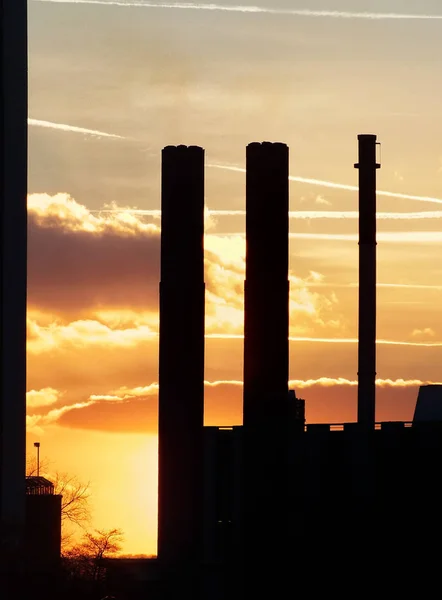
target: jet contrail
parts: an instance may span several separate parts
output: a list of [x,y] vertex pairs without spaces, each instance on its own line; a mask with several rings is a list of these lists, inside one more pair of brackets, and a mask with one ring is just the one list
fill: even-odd
[[[307,220],[332,219],[332,220],[355,219],[359,219],[359,213],[356,211],[290,211],[289,214],[290,219]],[[422,211],[420,212],[377,212],[377,220],[413,220],[442,219],[442,211]],[[105,209],[90,211],[94,213],[125,213],[156,218],[161,218],[161,210],[157,209],[145,209],[116,208],[112,209]],[[245,210],[237,210],[207,209],[208,216],[222,217],[245,216]]]
[[123,137],[118,135],[90,129],[72,126],[67,124],[56,123],[48,121],[34,119],[28,118],[28,125],[46,128],[59,130],[67,132],[79,133],[94,136],[119,139],[126,139]]
[[[442,231],[392,231],[382,232],[377,232],[377,241],[386,243],[429,244],[442,244]],[[337,234],[323,233],[305,233],[292,232],[288,235],[292,239],[317,241],[340,242],[358,242],[360,236],[356,233],[352,234],[341,233]],[[232,232],[219,232],[212,234],[205,235],[221,238],[245,238],[245,233],[240,231]]]
[[[111,133],[42,120],[28,118],[28,125],[94,136],[125,140],[132,139]],[[290,181],[321,187],[346,191],[358,192],[358,186],[344,184],[321,180],[296,176],[289,176]],[[376,195],[380,196],[438,204],[442,204],[442,199],[433,197],[421,196],[378,190]],[[310,216],[307,215],[309,211],[304,211],[304,216],[302,216],[295,211],[293,218],[356,218],[357,212],[354,213],[355,217],[350,216],[352,211],[347,211],[340,212],[341,216],[326,216],[325,214],[318,216],[314,216],[314,213],[327,213],[334,214],[334,211],[310,211]],[[402,218],[411,220],[421,218],[440,218],[436,210],[432,216],[427,216],[426,213],[383,213],[386,215],[398,215],[405,214],[412,215],[407,217],[393,216],[388,216],[382,217],[380,212],[377,218],[394,219],[398,219]],[[247,170],[242,167],[214,163],[206,165],[208,168],[212,168],[245,174]],[[69,0],[33,0],[41,2],[66,2]],[[244,213],[241,211],[228,211],[231,216],[240,215]],[[95,1],[99,2],[101,0],[75,0],[75,2],[84,2]],[[149,212],[139,211],[138,213],[131,211],[135,214],[144,214],[148,216]],[[218,211],[218,217],[223,215],[227,216],[227,212]],[[152,211],[151,216],[158,216],[159,211]],[[213,216],[217,214],[215,211],[209,211]],[[419,217],[420,214],[424,216]]]
[[[376,288],[399,289],[413,289],[433,291],[442,291],[442,285],[420,284],[408,283],[377,283]],[[360,284],[352,282],[346,283],[318,282],[303,282],[303,286],[310,288],[322,288],[345,289],[357,289]]]
[[442,20],[442,15],[413,14],[364,12],[321,10],[272,8],[257,6],[247,6],[239,5],[233,6],[208,3],[189,3],[183,2],[169,3],[147,2],[126,2],[115,0],[33,0],[40,2],[99,5],[110,6],[164,9],[209,11],[222,12],[228,12],[248,14],[267,14],[300,17],[314,17],[348,19],[383,20]]
[[[358,338],[344,338],[334,337],[330,338],[304,337],[289,337],[289,342],[303,342],[339,344],[358,344]],[[376,345],[406,346],[413,347],[418,347],[435,348],[442,347],[442,341],[426,342],[398,341],[394,340],[376,339]],[[228,334],[214,333],[205,335],[205,339],[225,339],[240,340],[244,339],[244,334]]]
[[[322,187],[347,191],[357,191],[359,190],[358,186],[349,185],[320,180],[293,176],[289,176],[290,181]],[[432,203],[437,204],[442,204],[442,199],[431,197],[412,195],[378,190],[376,195],[386,197]],[[246,169],[241,167],[217,164],[211,164],[206,166],[208,167],[240,173],[246,173]]]

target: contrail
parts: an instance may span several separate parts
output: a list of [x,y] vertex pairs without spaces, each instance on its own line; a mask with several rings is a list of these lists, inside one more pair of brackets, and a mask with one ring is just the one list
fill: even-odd
[[[28,125],[53,129],[62,131],[123,140],[132,139],[126,137],[110,133],[59,123],[28,118]],[[358,186],[350,185],[315,179],[296,176],[289,176],[290,181],[321,187],[346,191],[358,192]],[[380,196],[438,204],[442,204],[442,199],[431,197],[414,195],[378,190],[376,195]],[[351,211],[341,211],[340,216],[325,216],[327,212],[334,215],[334,211],[311,211],[308,217],[309,211],[299,211],[299,217],[298,212],[294,211],[292,218],[302,218],[306,219],[321,218],[356,218],[357,212],[352,213],[356,216],[351,216]],[[412,219],[440,218],[436,210],[431,217],[425,213],[383,213],[386,215],[393,215],[383,217],[378,214],[378,218],[393,219]],[[246,168],[230,165],[226,165],[213,163],[207,165],[207,167],[245,174]],[[41,2],[99,2],[102,0],[33,0]],[[243,215],[243,211],[229,211],[230,216]],[[130,211],[136,214],[144,214],[148,216],[149,212],[140,211],[137,213]],[[223,215],[227,216],[228,212],[218,211],[219,216]],[[152,216],[158,216],[159,211],[152,211]],[[394,215],[408,214],[408,217],[394,216]],[[210,214],[217,216],[215,211],[210,211]],[[321,216],[314,216],[315,213]]]
[[[330,219],[334,220],[353,219],[358,219],[360,214],[356,211],[290,211],[289,214],[290,219],[301,220],[309,220]],[[442,211],[422,211],[420,212],[377,212],[377,220],[413,220],[442,219]],[[157,209],[145,209],[116,208],[112,209],[105,209],[90,211],[94,213],[125,213],[156,218],[161,218],[161,210]],[[239,210],[207,209],[208,216],[222,217],[245,216],[245,210]]]
[[442,20],[442,15],[414,14],[364,12],[343,11],[273,8],[257,6],[244,6],[240,5],[232,6],[216,4],[192,3],[179,2],[173,3],[143,2],[126,2],[115,0],[33,0],[40,2],[82,4],[159,9],[192,10],[204,11],[225,12],[249,14],[265,14],[300,17],[305,17],[351,19],[380,20]]
[[[397,289],[413,289],[435,291],[442,291],[442,285],[423,284],[405,283],[383,283],[381,282],[376,284],[376,288]],[[345,289],[357,289],[360,285],[354,282],[346,283],[318,282],[303,282],[303,286],[310,288],[322,288]]]
[[[357,191],[359,190],[358,186],[349,185],[314,179],[294,176],[289,176],[290,181],[312,185],[322,187],[347,191]],[[377,196],[389,197],[399,199],[411,200],[438,204],[442,204],[442,199],[431,197],[413,195],[377,190]],[[241,167],[217,164],[209,164],[208,167],[240,173],[246,173],[246,169]]]
[[[289,337],[290,342],[318,343],[331,344],[358,344],[358,338],[341,338],[337,337],[333,338],[301,337]],[[381,339],[377,339],[375,344],[380,345],[402,346],[411,347],[418,347],[435,348],[442,347],[442,341],[428,342],[421,342],[401,341]],[[214,333],[205,335],[205,339],[225,339],[240,340],[244,339],[244,335],[240,334],[222,334]]]
[[[382,231],[377,233],[377,239],[379,242],[392,243],[422,244],[438,244],[442,243],[442,231]],[[335,234],[306,232],[308,233],[291,232],[288,236],[292,239],[318,241],[341,242],[358,242],[359,238],[358,233],[341,233]],[[228,238],[245,238],[245,231],[231,231],[229,232],[219,232],[211,234],[206,234],[207,237]]]
[[90,129],[79,127],[72,126],[67,124],[56,123],[48,121],[34,119],[28,118],[28,125],[46,128],[59,130],[67,132],[79,133],[94,136],[119,139],[126,139],[123,137],[118,135]]

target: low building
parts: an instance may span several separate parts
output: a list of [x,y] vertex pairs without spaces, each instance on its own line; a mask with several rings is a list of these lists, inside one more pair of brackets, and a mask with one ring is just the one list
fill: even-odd
[[62,496],[55,494],[53,483],[44,477],[26,477],[26,510],[25,533],[25,557],[27,574],[44,577],[57,572],[60,566],[61,550],[61,518]]

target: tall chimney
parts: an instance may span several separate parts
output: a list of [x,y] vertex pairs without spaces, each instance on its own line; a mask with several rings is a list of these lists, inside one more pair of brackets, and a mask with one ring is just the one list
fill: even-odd
[[289,366],[289,283],[288,278],[289,250],[289,149],[285,144],[264,142],[249,144],[246,155],[246,268],[245,291],[244,344],[244,536],[246,559],[251,564],[264,550],[267,562],[273,556],[282,559],[275,546],[280,544],[287,527],[287,513],[286,509],[287,491],[285,485],[287,474],[287,431],[289,416],[288,374]]
[[[27,0],[1,0],[0,37],[1,84],[0,105],[0,345],[0,534],[2,541],[2,560],[0,578],[11,576],[21,567],[20,552],[23,541],[25,520],[26,370],[26,303],[27,259],[27,35]],[[19,582],[15,581],[13,585],[15,590]]]
[[204,150],[199,147],[164,147],[162,155],[161,270],[160,299],[159,390],[159,478],[158,555],[160,560],[169,565],[195,564],[200,558],[202,539],[202,492],[203,458],[205,294],[204,271]]
[[359,303],[358,346],[358,423],[366,428],[374,428],[375,420],[375,411],[376,349],[376,170],[381,167],[376,161],[376,135],[358,135],[359,147],[359,161],[355,166],[359,171]]

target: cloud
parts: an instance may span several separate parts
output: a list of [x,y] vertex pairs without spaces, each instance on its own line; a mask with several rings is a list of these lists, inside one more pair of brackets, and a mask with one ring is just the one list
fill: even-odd
[[28,352],[36,354],[73,347],[82,348],[97,346],[101,346],[121,348],[133,347],[152,340],[157,340],[157,332],[153,331],[146,325],[140,325],[136,327],[120,328],[114,329],[95,320],[85,320],[75,321],[68,324],[61,324],[54,322],[46,326],[41,326],[36,322],[28,319]]
[[[157,432],[158,404],[158,384],[155,382],[145,386],[120,387],[103,394],[93,394],[83,401],[50,411],[46,414],[28,417],[28,428],[41,433],[45,427],[56,424],[71,428],[128,432]],[[348,410],[349,404],[355,401],[356,380],[323,377],[316,379],[301,380],[297,379],[289,381],[290,389],[296,389],[298,397],[305,397],[307,413],[311,415],[310,421],[320,419],[321,410],[325,410],[333,423],[333,409],[338,414],[349,416]],[[227,426],[242,424],[242,380],[221,380],[219,381],[205,381],[205,425]],[[389,410],[393,410],[394,406],[389,400],[395,392],[395,403],[402,393],[409,404],[408,411],[412,409],[419,386],[426,384],[442,385],[438,382],[424,381],[417,379],[377,379],[376,384],[382,407],[390,406]],[[182,385],[185,398],[186,381]],[[323,391],[324,387],[329,390],[325,397]],[[342,398],[344,403],[340,408],[339,402]],[[345,412],[339,413],[343,405]],[[405,417],[398,417],[396,408],[396,419]]]
[[[36,322],[28,319],[28,337],[27,346],[29,354],[38,355],[50,352],[63,352],[69,349],[105,348],[110,349],[126,349],[140,347],[148,343],[158,344],[158,332],[147,325],[140,324],[133,326],[113,328],[93,319],[76,321],[66,324],[53,322],[46,326],[40,325]],[[302,316],[290,326],[292,331],[308,329],[308,322],[324,328],[337,329],[337,335],[328,337],[299,335],[290,335],[289,339],[290,343],[335,344],[354,345],[358,343],[357,338],[351,338],[343,337],[341,332],[342,324],[338,321],[331,320],[327,321],[320,318],[313,308],[309,310],[307,304],[303,309],[310,318],[303,321]],[[243,342],[243,332],[229,331],[242,328],[242,321],[234,322],[240,311],[231,307],[225,312],[226,319],[222,320],[223,313],[214,313],[208,317],[209,324],[206,330],[206,339],[217,340],[237,340]],[[442,341],[418,341],[377,339],[377,346],[394,346],[438,348],[442,347]],[[209,331],[216,328],[224,326],[227,331],[217,332]],[[313,317],[308,313],[313,312]]]
[[[156,340],[158,329],[158,298],[160,251],[160,232],[158,226],[144,221],[142,216],[121,211],[95,215],[66,194],[52,196],[37,194],[29,197],[29,263],[28,296],[29,300],[28,347],[32,354],[86,347],[133,348]],[[205,235],[206,336],[213,339],[243,339],[243,290],[245,271],[245,240],[243,235],[222,235],[210,233]],[[354,344],[358,340],[347,336],[347,326],[332,288],[328,294],[318,293],[324,284],[322,274],[312,272],[302,279],[290,273],[290,338],[292,342]],[[416,341],[379,339],[377,344],[440,347],[440,341]],[[428,242],[436,233],[442,242],[442,232],[393,232],[385,234],[401,240],[408,236],[420,235]],[[331,236],[327,234],[306,234],[309,238],[342,239],[356,239],[356,236]]]
[[[359,211],[341,211],[337,210],[329,211],[324,210],[316,211],[298,211],[289,211],[289,218],[295,220],[355,220],[359,219]],[[378,221],[387,220],[427,220],[442,219],[442,211],[420,211],[416,212],[377,212],[376,217]],[[112,214],[123,213],[160,219],[162,210],[156,209],[117,208],[114,204],[114,208],[105,208],[91,212],[95,214],[104,215],[108,213]],[[245,210],[232,210],[210,209],[206,206],[206,223],[208,221],[211,228],[214,224],[218,224],[219,217],[245,216]],[[332,203],[320,195],[315,198],[315,203],[331,206]],[[206,224],[206,230],[210,227]]]
[[[124,400],[130,398],[157,395],[159,387],[157,382],[144,386],[139,386],[134,388],[124,387],[119,388],[110,392],[108,396],[91,396],[90,399],[108,399],[108,398]],[[289,380],[288,384],[290,389],[306,389],[315,386],[327,387],[336,386],[345,386],[354,387],[358,385],[358,381],[344,378],[338,378],[320,377],[322,378],[304,380],[300,379]],[[436,382],[423,381],[418,379],[388,379],[376,378],[376,387],[397,387],[401,388],[408,387],[418,387],[422,385],[442,385],[442,383]],[[243,381],[239,380],[229,380],[209,381],[205,380],[204,384],[206,391],[215,388],[219,388],[227,385],[243,388]]]
[[[29,197],[29,227],[28,298],[30,310],[29,337],[31,352],[48,350],[68,343],[78,345],[108,343],[112,345],[124,345],[147,339],[158,329],[158,293],[160,274],[160,231],[157,225],[144,222],[144,216],[128,212],[123,208],[104,213],[93,213],[66,194],[51,196],[44,194],[34,194]],[[241,334],[243,330],[243,295],[245,271],[245,241],[243,236],[223,236],[208,232],[205,236],[205,273],[207,304],[206,333],[222,333]],[[312,326],[335,327],[340,318],[334,314],[336,301],[308,288],[306,284],[318,279],[310,275],[304,280],[291,275],[291,312],[293,333],[303,334],[311,333]],[[42,314],[32,317],[35,313],[52,313],[61,317],[42,324]],[[206,225],[211,216],[206,216]]]
[[[322,377],[322,378],[306,380],[291,380],[289,383],[290,388],[299,389],[307,389],[315,386],[326,387],[340,386],[351,387],[357,387],[358,383],[357,380],[351,380],[343,378],[332,378]],[[428,384],[441,385],[437,382],[428,382],[417,379],[406,380],[402,379],[398,379],[394,380],[390,379],[376,379],[376,386],[380,388],[398,388],[417,387]]]
[[435,332],[430,328],[425,328],[423,329],[417,329],[413,330],[412,335],[414,337],[433,337],[435,336]]
[[134,307],[157,306],[160,256],[160,241],[159,228],[152,224],[145,224],[136,216],[124,213],[96,216],[66,194],[58,194],[52,197],[45,194],[32,194],[28,201],[29,212],[28,295],[29,305],[58,313],[78,314],[82,311],[105,306]]
[[317,204],[330,206],[332,205],[331,201],[328,200],[323,196],[319,194],[318,194],[315,199],[315,203]]
[[62,417],[64,415],[73,411],[86,408],[92,404],[92,402],[81,402],[51,410],[47,414],[27,415],[26,418],[26,429],[28,433],[33,433],[39,435],[44,434],[44,429],[49,426],[53,425],[59,421]]
[[59,400],[62,395],[60,391],[50,387],[39,390],[31,390],[27,392],[26,397],[26,403],[28,408],[35,408],[48,406],[54,404]]
[[147,386],[140,386],[133,388],[125,387],[121,387],[104,395],[91,395],[89,400],[96,401],[114,401],[125,400],[131,398],[143,397],[148,396],[157,395],[159,388],[158,383],[152,383]]

